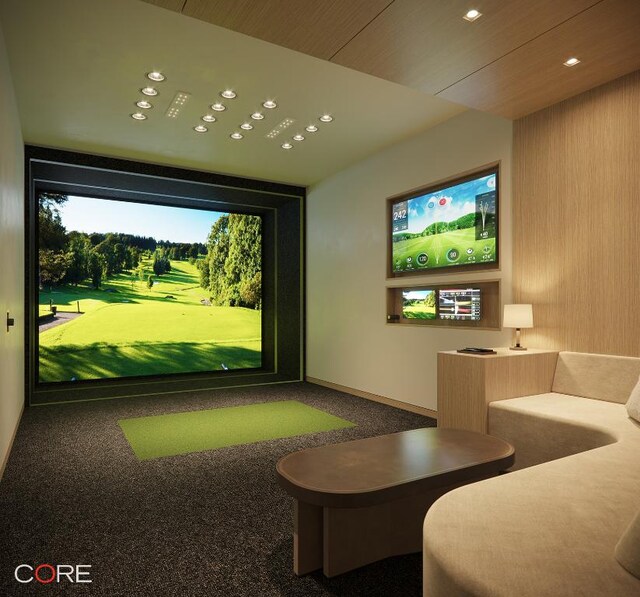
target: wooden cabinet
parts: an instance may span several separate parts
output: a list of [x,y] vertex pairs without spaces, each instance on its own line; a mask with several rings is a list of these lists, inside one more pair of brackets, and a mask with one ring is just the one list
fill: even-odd
[[490,402],[551,391],[558,353],[557,351],[530,349],[526,351],[512,351],[507,348],[496,348],[497,355],[478,355],[459,353],[455,351],[438,352],[438,427],[462,429],[487,433],[487,409]]

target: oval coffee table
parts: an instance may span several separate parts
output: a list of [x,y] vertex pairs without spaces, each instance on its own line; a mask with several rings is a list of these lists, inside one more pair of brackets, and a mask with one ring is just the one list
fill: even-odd
[[294,571],[298,576],[322,568],[325,575],[331,577],[387,557],[422,551],[422,521],[430,505],[443,494],[457,487],[494,476],[510,467],[514,461],[514,448],[506,442],[491,436],[469,431],[450,429],[424,428],[298,451],[281,458],[276,466],[279,484],[294,498]]

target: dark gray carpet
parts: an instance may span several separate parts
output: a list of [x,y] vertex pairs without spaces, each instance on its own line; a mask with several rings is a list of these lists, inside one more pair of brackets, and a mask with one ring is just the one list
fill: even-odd
[[[326,595],[404,597],[421,596],[421,555],[392,558],[330,580],[318,572],[298,579],[292,572],[292,501],[276,483],[275,464],[281,456],[300,449],[433,425],[434,420],[309,384],[292,384],[107,401],[34,407],[25,411],[0,489],[0,596],[77,593],[110,596],[278,596],[309,597]],[[358,427],[141,462],[135,458],[116,421],[122,418],[277,400],[297,400],[356,423]],[[14,569],[20,563],[91,563],[92,585],[19,585],[13,578]]]

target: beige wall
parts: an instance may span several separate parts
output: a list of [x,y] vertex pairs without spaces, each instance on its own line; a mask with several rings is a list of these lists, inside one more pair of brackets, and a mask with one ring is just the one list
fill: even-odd
[[519,302],[531,302],[534,306],[534,329],[525,334],[526,342],[534,346],[600,353],[640,356],[640,283],[638,254],[640,233],[640,71],[519,120],[514,125],[514,228],[517,240],[514,249],[514,292]]
[[[0,261],[0,477],[2,472],[20,416],[24,401],[24,258],[23,254],[24,230],[23,144],[14,93],[7,60],[3,34],[0,27],[0,253],[2,257]],[[8,334],[4,323],[8,311],[16,320],[16,325]]]
[[[511,202],[510,194],[512,123],[501,118],[469,111],[409,140],[393,146],[321,182],[309,190],[307,217],[307,376],[419,406],[436,410],[436,355],[438,351],[468,346],[505,346],[509,340],[509,333],[386,324],[386,285],[421,284],[502,278],[503,301],[510,301],[511,282]],[[497,161],[502,160],[501,217],[501,272],[420,276],[402,281],[386,279],[386,197]]]

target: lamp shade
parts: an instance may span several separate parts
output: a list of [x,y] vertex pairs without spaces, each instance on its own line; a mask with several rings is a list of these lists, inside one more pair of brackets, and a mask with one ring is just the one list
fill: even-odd
[[508,304],[504,306],[503,326],[507,328],[533,328],[533,321],[532,304]]

